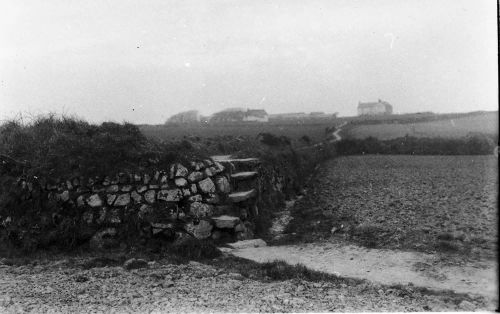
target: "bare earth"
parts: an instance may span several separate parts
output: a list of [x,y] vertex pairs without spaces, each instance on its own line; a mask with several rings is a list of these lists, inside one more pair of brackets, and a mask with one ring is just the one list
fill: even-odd
[[436,290],[451,290],[458,293],[464,293],[485,296],[495,305],[498,301],[496,262],[492,261],[475,262],[459,266],[455,265],[446,265],[438,255],[413,252],[379,249],[370,249],[352,245],[344,245],[325,242],[321,243],[264,247],[235,250],[230,252],[236,256],[260,262],[267,262],[275,260],[283,260],[291,264],[302,264],[314,270],[325,272],[345,277],[359,278],[386,285],[401,284],[411,284]]

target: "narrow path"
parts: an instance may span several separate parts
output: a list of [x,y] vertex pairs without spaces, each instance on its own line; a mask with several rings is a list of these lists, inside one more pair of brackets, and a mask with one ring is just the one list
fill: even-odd
[[332,133],[332,134],[334,138],[330,141],[332,142],[336,142],[341,140],[342,139],[339,133],[342,131],[342,127],[346,125],[347,123],[348,122],[343,122],[337,129],[336,131]]
[[493,261],[469,264],[463,266],[447,265],[440,261],[438,256],[417,252],[408,252],[379,249],[369,249],[357,246],[328,243],[314,243],[308,244],[248,248],[230,251],[233,255],[258,262],[268,262],[276,260],[283,260],[290,264],[302,264],[311,269],[345,277],[364,279],[382,284],[406,284],[410,283],[416,286],[429,288],[435,290],[451,290],[456,292],[484,296],[492,302],[498,301],[496,265]]
[[[286,227],[291,220],[292,219],[291,214],[291,209],[295,203],[296,200],[302,197],[301,195],[294,200],[288,201],[286,203],[285,209],[277,214],[277,217],[273,219],[271,228],[269,230],[274,239],[277,239],[281,237]],[[342,139],[339,133],[342,131],[342,127],[348,123],[344,122],[338,126],[336,130],[332,134],[333,138],[328,142],[334,143]],[[323,143],[313,145],[313,147],[317,147]],[[309,148],[308,146],[304,148]]]

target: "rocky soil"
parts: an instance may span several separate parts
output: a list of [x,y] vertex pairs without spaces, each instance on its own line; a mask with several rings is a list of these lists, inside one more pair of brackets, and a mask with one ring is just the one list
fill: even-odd
[[497,233],[498,159],[492,156],[425,156],[368,155],[336,158],[325,163],[320,171],[324,174],[317,178],[312,191],[295,205],[292,215],[294,218],[285,232],[303,234],[303,240],[313,241],[333,235],[339,235],[349,241],[370,247],[396,249],[407,249],[428,252],[459,252],[468,257],[494,259],[496,255]]
[[481,308],[483,304],[481,299],[463,298],[445,294],[428,294],[410,286],[402,287],[390,287],[361,282],[355,282],[349,285],[338,281],[274,280],[232,273],[224,269],[196,262],[179,265],[172,264],[162,260],[141,262],[129,262],[125,264],[103,266],[89,258],[67,258],[69,259],[46,260],[23,265],[0,265],[0,312],[10,313],[31,312],[37,313],[50,312],[69,312],[73,313],[86,312],[226,312],[318,312],[337,311],[341,312],[360,311],[447,311],[470,310]]

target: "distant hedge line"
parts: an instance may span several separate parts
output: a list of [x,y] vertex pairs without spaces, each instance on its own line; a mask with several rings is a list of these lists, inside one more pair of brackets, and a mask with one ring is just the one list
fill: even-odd
[[370,137],[363,139],[344,139],[337,143],[336,148],[337,153],[342,155],[365,154],[388,154],[433,155],[487,155],[492,154],[494,149],[497,145],[498,139],[491,136],[480,134],[474,134],[466,137],[453,139],[454,138],[420,138],[408,136],[387,140],[380,140],[374,137]]
[[439,121],[451,119],[458,119],[468,117],[472,117],[482,115],[489,112],[483,111],[475,111],[477,112],[462,113],[458,113],[436,114],[431,112],[427,112],[406,114],[383,115],[367,116],[359,116],[351,120],[349,123],[357,125],[366,125],[389,124],[408,124],[426,122]]

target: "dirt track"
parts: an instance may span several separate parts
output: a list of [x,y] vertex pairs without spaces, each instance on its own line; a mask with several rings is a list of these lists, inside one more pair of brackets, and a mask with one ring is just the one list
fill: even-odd
[[438,290],[451,290],[458,293],[464,293],[485,296],[496,303],[497,294],[496,265],[494,261],[487,261],[479,263],[471,263],[459,266],[443,264],[438,255],[428,254],[417,252],[408,252],[379,249],[369,249],[357,246],[328,243],[321,243],[251,248],[231,251],[234,255],[259,262],[267,262],[275,260],[283,260],[290,264],[302,264],[311,269],[347,277],[366,279],[373,282],[390,285],[397,284],[406,284],[410,283],[417,286]]
[[88,269],[82,267],[87,261],[79,259],[65,259],[53,261],[41,261],[19,266],[0,265],[0,313],[30,312],[35,313],[55,312],[74,313],[88,313],[117,312],[121,313],[170,312],[343,312],[384,311],[403,312],[410,311],[458,311],[478,309],[489,309],[481,299],[473,298],[463,301],[448,295],[428,295],[411,288],[397,289],[362,282],[351,284],[297,280],[273,281],[245,277],[237,273],[229,273],[213,266],[192,262],[186,265],[174,265],[160,261],[152,262],[148,267],[129,271],[119,266],[96,267]]

